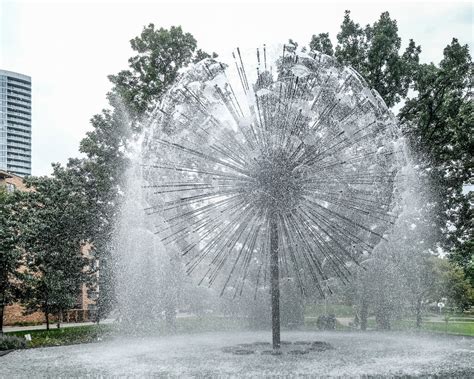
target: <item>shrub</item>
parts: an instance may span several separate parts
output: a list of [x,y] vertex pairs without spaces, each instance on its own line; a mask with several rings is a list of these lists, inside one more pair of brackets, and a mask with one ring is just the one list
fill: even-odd
[[321,315],[317,318],[317,322],[316,322],[318,329],[323,330],[335,330],[336,326],[336,318],[335,314],[328,314],[326,315]]
[[41,321],[19,321],[21,322],[16,322],[11,325],[16,326],[20,326],[18,327],[27,326],[34,326],[41,325],[44,323]]
[[21,338],[13,336],[2,336],[4,337],[0,337],[0,350],[1,350],[22,349],[26,347],[26,340],[23,338]]

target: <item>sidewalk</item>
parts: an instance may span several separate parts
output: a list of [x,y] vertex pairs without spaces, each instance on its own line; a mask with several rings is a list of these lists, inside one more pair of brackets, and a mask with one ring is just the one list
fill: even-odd
[[[46,330],[46,324],[40,324],[42,325],[26,326],[4,326],[3,331],[4,333],[20,331],[37,330]],[[80,326],[94,325],[96,323],[90,322],[84,322],[80,323],[61,323],[61,328],[77,327]],[[100,321],[100,324],[111,324],[115,322],[115,319],[106,319]],[[50,329],[57,329],[56,323],[50,323]]]

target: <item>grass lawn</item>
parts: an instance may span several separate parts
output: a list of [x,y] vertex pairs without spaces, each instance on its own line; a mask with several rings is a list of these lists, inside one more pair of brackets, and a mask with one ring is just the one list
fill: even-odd
[[[9,332],[7,335],[24,338],[27,333],[31,335],[32,340],[27,343],[28,348],[51,346],[57,346],[73,344],[97,342],[112,337],[119,326],[107,324],[105,325],[89,325],[56,329],[55,327],[48,331],[44,330],[36,330]],[[246,320],[242,319],[232,319],[221,317],[207,315],[202,317],[178,318],[176,324],[176,333],[180,334],[219,331],[227,331],[248,329],[248,324]],[[474,322],[462,322],[450,321],[447,326],[447,334],[453,334],[474,336]],[[446,324],[443,322],[435,322],[428,321],[423,322],[421,330],[431,332],[442,333],[446,333]],[[393,323],[392,330],[415,330],[415,324],[413,320],[400,320]],[[159,335],[169,334],[169,330],[166,327],[165,323],[162,322],[154,326],[152,334]],[[305,322],[305,329],[310,330],[317,330],[316,323],[315,312],[311,312],[309,318]],[[343,307],[334,310],[339,317],[346,317],[350,316],[348,309]],[[368,323],[369,328],[375,328],[375,321],[369,318]],[[337,330],[346,330],[347,328],[337,322],[336,327]],[[150,329],[147,329],[145,334],[150,335]]]
[[[474,322],[454,322],[450,321],[446,326],[446,322],[438,322],[426,321],[422,323],[421,330],[426,331],[440,333],[456,334],[461,335],[474,336]],[[395,330],[416,330],[415,326],[415,322],[412,320],[401,320],[393,322],[392,329]],[[375,328],[376,325],[374,320],[368,319],[368,328]]]
[[71,344],[95,342],[101,339],[106,338],[112,334],[113,330],[113,326],[109,325],[85,325],[87,326],[82,326],[66,328],[53,328],[48,331],[46,330],[34,330],[10,332],[5,334],[12,336],[23,337],[28,334],[30,334],[32,340],[27,343],[27,347],[30,348],[48,346],[58,346]]
[[[58,329],[53,326],[49,331],[45,330],[30,330],[10,332],[6,333],[6,335],[24,338],[25,335],[30,334],[32,340],[27,342],[27,347],[30,348],[52,346],[57,346],[73,344],[95,342],[112,337],[117,330],[118,326],[109,324],[103,325],[88,325],[62,328]],[[225,331],[238,330],[244,328],[247,324],[245,320],[234,320],[221,317],[214,317],[207,316],[201,317],[178,318],[176,324],[176,333],[180,334],[216,331]],[[164,335],[171,333],[163,321],[154,325],[151,334],[149,329],[144,330],[144,334]],[[140,333],[140,330],[130,330],[130,333]]]
[[450,334],[459,334],[471,336],[474,336],[474,322],[451,322],[451,320],[448,324],[439,322],[425,322],[421,325],[423,330],[438,332],[446,332]]
[[313,305],[307,305],[305,309],[305,317],[317,317],[324,314],[334,314],[338,317],[354,317],[354,310],[351,306],[336,304],[328,304],[326,308],[324,305],[317,305],[311,304]]

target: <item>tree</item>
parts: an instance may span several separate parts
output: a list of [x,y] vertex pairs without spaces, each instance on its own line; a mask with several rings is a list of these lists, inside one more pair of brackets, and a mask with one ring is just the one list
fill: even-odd
[[405,288],[407,289],[406,294],[411,304],[412,310],[415,315],[416,325],[417,328],[421,328],[422,320],[422,315],[425,306],[434,296],[438,278],[434,267],[438,258],[426,251],[417,252],[413,257],[405,256],[401,266],[401,272]]
[[[124,70],[115,75],[110,75],[109,79],[114,85],[113,92],[120,96],[125,105],[128,112],[134,117],[142,116],[156,105],[157,101],[164,92],[176,79],[179,69],[191,62],[197,44],[195,38],[189,33],[183,33],[182,28],[173,26],[169,30],[162,28],[156,30],[154,24],[150,23],[142,32],[140,36],[135,38],[130,41],[132,49],[138,53],[129,59],[130,70]],[[199,58],[203,56],[203,51],[199,50]]]
[[[391,19],[387,12],[382,13],[378,21],[364,28],[350,18],[350,12],[346,10],[340,33],[337,36],[338,44],[335,49],[335,56],[341,63],[351,65],[365,78],[369,85],[378,91],[389,107],[406,98],[409,87],[415,91],[415,96],[407,100],[398,115],[402,129],[407,136],[415,160],[423,169],[419,171],[421,176],[425,177],[437,194],[427,206],[437,208],[433,216],[436,221],[438,233],[437,240],[446,251],[450,252],[450,259],[458,264],[464,269],[467,279],[474,284],[473,223],[472,193],[464,194],[463,189],[466,184],[472,183],[472,162],[471,153],[474,149],[472,131],[474,116],[471,87],[472,79],[472,64],[468,46],[461,46],[456,38],[444,49],[444,57],[438,66],[431,64],[419,64],[420,47],[411,39],[403,55],[399,53],[401,44],[396,21]],[[323,40],[314,38],[315,44]]]
[[68,169],[74,172],[80,182],[85,194],[90,217],[87,223],[87,238],[91,248],[90,254],[96,262],[94,272],[95,283],[92,287],[92,291],[96,293],[96,321],[98,322],[109,314],[115,304],[114,277],[114,266],[111,243],[115,227],[114,223],[118,216],[122,193],[124,172],[129,162],[124,153],[130,133],[127,126],[127,117],[122,107],[116,107],[111,110],[105,110],[100,114],[94,116],[91,121],[94,128],[81,142],[80,151],[86,155],[87,159],[71,159],[68,164]]
[[196,51],[192,60],[193,63],[196,63],[204,59],[210,58],[214,58],[213,59],[218,57],[217,53],[213,52],[214,53],[210,54],[206,52],[201,49],[196,50]]
[[129,163],[125,153],[129,144],[140,130],[140,123],[159,102],[160,98],[176,78],[180,69],[192,61],[198,61],[212,56],[200,49],[196,50],[196,41],[190,33],[184,33],[180,27],[176,27],[155,29],[153,23],[143,28],[141,35],[131,40],[131,48],[138,53],[129,59],[129,68],[109,77],[114,86],[108,96],[110,108],[93,117],[91,121],[93,128],[81,142],[79,150],[87,156],[85,160],[70,160],[68,167],[80,173],[88,200],[88,206],[94,215],[89,224],[89,238],[92,248],[92,253],[97,262],[96,287],[98,293],[97,304],[97,321],[106,316],[115,305],[113,247],[111,243],[124,194],[124,185],[123,176]]
[[[450,258],[452,262],[463,268],[467,279],[470,281],[470,285],[474,287],[474,239],[472,238],[461,243],[454,249],[450,255]],[[471,220],[473,219],[471,216]]]
[[437,262],[436,269],[439,280],[438,285],[438,297],[447,297],[449,306],[457,308],[461,310],[466,310],[474,305],[474,288],[464,276],[464,272],[461,267],[444,259],[438,259]]
[[335,49],[335,55],[339,61],[352,67],[364,76],[364,64],[367,54],[366,52],[367,48],[367,42],[365,39],[365,35],[364,31],[359,24],[354,22],[350,17],[350,10],[345,10],[344,19],[340,31],[337,35],[338,44]]
[[22,193],[18,191],[9,194],[4,187],[0,186],[0,335],[3,335],[3,326],[4,310],[5,306],[18,299],[20,295],[21,289],[20,283],[21,277],[20,269],[23,262],[23,255],[20,246],[21,236],[20,231],[21,219],[20,215],[22,204]]
[[49,314],[55,314],[59,320],[66,309],[72,308],[75,303],[82,284],[87,282],[87,274],[85,270],[89,260],[82,254],[82,249],[85,243],[88,214],[85,197],[82,188],[69,171],[56,165],[53,177],[30,177],[26,179],[26,185],[35,189],[28,192],[27,206],[25,210],[28,214],[27,222],[23,224],[24,244],[27,260],[27,270],[24,281],[25,291],[24,302],[29,312],[40,310],[44,312],[48,330],[50,323]]
[[309,45],[311,51],[319,51],[330,56],[333,56],[334,54],[333,46],[331,41],[329,37],[329,33],[321,33],[317,35],[313,35]]
[[444,57],[437,68],[434,64],[421,65],[416,73],[414,89],[418,94],[413,98],[409,99],[399,113],[400,122],[413,150],[418,156],[418,161],[436,187],[438,192],[436,219],[442,246],[451,253],[451,259],[461,264],[472,283],[472,243],[473,239],[472,210],[472,194],[463,194],[464,185],[472,182],[472,151],[474,151],[474,138],[472,132],[474,124],[474,108],[471,89],[472,77],[472,62],[467,45],[461,46],[456,38],[444,50]]
[[419,54],[421,50],[420,46],[416,46],[414,41],[410,40],[406,49],[400,56],[401,39],[398,35],[398,29],[396,21],[391,19],[388,12],[382,13],[378,21],[371,25],[367,25],[364,29],[350,18],[350,11],[346,10],[340,32],[336,35],[338,43],[333,54],[333,48],[328,33],[322,33],[317,36],[313,35],[310,45],[310,50],[319,50],[329,55],[334,55],[340,63],[351,66],[362,75],[372,89],[376,89],[390,108],[406,96],[413,79],[413,73],[418,64]]

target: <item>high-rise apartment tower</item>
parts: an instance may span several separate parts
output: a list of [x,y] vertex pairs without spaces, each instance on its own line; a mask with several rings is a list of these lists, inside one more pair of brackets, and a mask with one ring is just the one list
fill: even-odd
[[4,170],[22,176],[26,176],[31,174],[31,125],[31,78],[25,75],[0,69],[0,170]]

